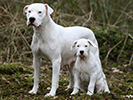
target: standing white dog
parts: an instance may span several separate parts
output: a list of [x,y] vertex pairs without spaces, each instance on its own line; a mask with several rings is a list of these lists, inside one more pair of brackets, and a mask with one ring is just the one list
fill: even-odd
[[99,62],[91,51],[89,47],[98,48],[91,40],[87,39],[81,39],[76,41],[75,41],[72,46],[72,48],[75,48],[77,52],[76,56],[77,56],[75,64],[74,73],[74,89],[72,93],[70,94],[72,95],[76,94],[79,90],[80,88],[83,91],[87,92],[88,95],[92,95],[94,93],[94,89],[97,91],[95,92],[101,94],[103,91],[106,92],[110,93],[110,91],[109,91],[105,76],[103,72],[100,64],[99,63]]
[[[46,59],[46,60],[50,60],[52,63],[52,71],[53,69],[52,78],[52,87],[50,93],[49,93],[44,96],[54,96],[58,87],[59,76],[60,68],[61,65],[65,65],[69,59],[71,59],[75,54],[75,52],[72,52],[70,49],[71,45],[73,42],[74,41],[81,38],[86,38],[91,40],[94,44],[98,46],[97,40],[96,39],[93,33],[90,29],[82,27],[77,26],[73,27],[63,27],[59,25],[58,25],[51,19],[50,14],[54,13],[53,12],[53,9],[46,4],[36,3],[33,4],[24,6],[24,14],[26,15],[27,19],[27,25],[30,26],[30,25],[33,26],[34,33],[31,46],[32,51],[33,55],[34,76],[34,85],[32,89],[29,93],[36,94],[38,90],[39,86],[39,82],[40,64],[40,60],[42,57]],[[69,68],[70,74],[70,82],[68,86],[68,88],[71,88],[73,85],[73,75],[72,71],[73,67],[73,64],[70,64],[70,70]],[[100,64],[99,54],[99,50],[96,48],[91,47],[90,49],[94,55],[99,61]]]

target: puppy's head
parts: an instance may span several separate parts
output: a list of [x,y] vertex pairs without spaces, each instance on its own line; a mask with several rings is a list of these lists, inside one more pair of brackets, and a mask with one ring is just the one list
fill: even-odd
[[97,47],[91,40],[87,39],[78,39],[80,40],[76,40],[73,44],[71,48],[73,49],[74,48],[75,49],[77,53],[77,57],[78,57],[82,58],[87,56],[88,54],[88,52],[90,48],[90,46],[95,47]]
[[46,16],[51,16],[49,15],[53,13],[53,9],[46,4],[38,3],[34,3],[30,5],[26,5],[23,10],[24,11],[24,15],[26,15],[27,19],[27,26],[31,26],[30,25],[37,27],[40,27],[43,21]]

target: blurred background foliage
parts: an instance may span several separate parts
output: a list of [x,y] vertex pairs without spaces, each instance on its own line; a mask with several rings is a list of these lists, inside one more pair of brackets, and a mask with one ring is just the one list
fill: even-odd
[[103,63],[104,64],[108,64],[114,62],[118,62],[118,63],[126,66],[129,65],[131,66],[133,64],[132,60],[133,56],[133,0],[0,0],[0,55],[0,63],[22,62],[26,64],[30,64],[29,62],[33,63],[32,62],[32,56],[30,46],[32,38],[33,32],[32,27],[27,27],[26,24],[26,18],[23,14],[23,10],[24,6],[29,4],[38,2],[42,3],[46,3],[51,6],[54,10],[54,13],[51,15],[53,19],[56,23],[66,27],[70,26],[74,26],[77,25],[87,27],[93,30],[99,43],[100,52],[100,56]]

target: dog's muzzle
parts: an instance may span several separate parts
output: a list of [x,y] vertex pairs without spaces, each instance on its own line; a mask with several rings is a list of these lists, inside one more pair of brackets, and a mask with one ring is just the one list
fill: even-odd
[[28,26],[35,26],[34,21],[35,23],[35,18],[34,17],[30,17],[29,19]]
[[35,23],[36,20],[35,17],[30,17],[29,20],[28,26],[34,26],[38,28],[42,25],[40,25],[36,26]]

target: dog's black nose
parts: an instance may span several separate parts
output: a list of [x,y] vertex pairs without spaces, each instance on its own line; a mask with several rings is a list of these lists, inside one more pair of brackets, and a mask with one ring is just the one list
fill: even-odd
[[30,17],[29,20],[32,24],[35,20],[35,18],[34,17]]
[[80,51],[80,54],[83,55],[84,51]]

